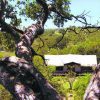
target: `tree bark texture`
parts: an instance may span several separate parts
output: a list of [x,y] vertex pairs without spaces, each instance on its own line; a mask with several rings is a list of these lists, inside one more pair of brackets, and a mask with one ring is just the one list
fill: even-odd
[[[18,57],[11,56],[13,57],[7,57],[3,59],[2,60],[0,66],[1,70],[0,75],[1,84],[5,87],[13,94],[14,98],[17,98],[19,100],[37,100],[35,99],[44,100],[60,100],[60,96],[59,95],[56,91],[48,82],[43,76],[34,66],[32,62],[32,57],[35,55],[32,52],[31,44],[32,44],[34,40],[37,36],[37,34],[39,34],[43,33],[44,30],[42,26],[38,24],[34,24],[27,28],[27,29],[23,35],[16,41],[16,56]],[[5,29],[5,25],[6,26],[9,28],[7,24],[1,21],[3,25],[2,25]],[[15,35],[14,33],[14,38],[16,39]],[[34,90],[34,85],[36,86]],[[3,76],[3,81],[2,79]],[[12,31],[14,30],[10,30]],[[12,33],[14,32],[10,32]],[[35,90],[35,94],[34,92]],[[37,94],[39,95],[36,95]]]
[[16,56],[8,57],[5,58],[0,61],[0,82],[5,88],[9,90],[9,92],[13,95],[14,99],[21,100],[61,100],[60,96],[59,95],[56,91],[48,82],[44,77],[34,66],[32,61],[32,57],[37,54],[32,48],[31,46],[34,41],[34,39],[38,37],[40,35],[44,33],[44,25],[47,20],[48,16],[48,5],[42,0],[36,0],[43,8],[44,9],[43,16],[41,16],[40,20],[35,24],[33,24],[26,29],[25,32],[21,31],[23,32],[20,36],[17,30],[5,22],[4,17],[3,19],[5,13],[4,13],[7,2],[6,0],[0,0],[2,1],[0,4],[1,5],[0,12],[0,27],[6,32],[11,34],[15,41],[16,50],[15,51]]
[[[33,91],[29,86],[25,84],[21,81],[20,80],[21,75],[19,73],[16,69],[16,72],[15,70],[17,67],[17,65],[15,63],[3,61],[0,61],[0,82],[13,96],[14,100],[35,100],[36,98],[36,97]],[[14,72],[13,70],[11,67],[12,67],[14,68]]]
[[87,88],[85,92],[84,99],[85,100],[100,100],[100,65],[99,63],[93,75]]

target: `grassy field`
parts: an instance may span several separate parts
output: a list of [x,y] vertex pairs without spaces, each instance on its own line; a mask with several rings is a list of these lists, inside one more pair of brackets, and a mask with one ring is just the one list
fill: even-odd
[[9,52],[1,51],[0,54],[0,58],[11,56],[14,56],[16,54],[13,52]]

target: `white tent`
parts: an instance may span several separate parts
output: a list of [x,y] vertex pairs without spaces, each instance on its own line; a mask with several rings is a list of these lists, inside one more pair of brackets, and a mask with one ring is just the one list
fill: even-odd
[[79,63],[81,66],[97,66],[97,59],[96,55],[81,55],[69,54],[67,55],[45,55],[45,58],[47,65],[58,66],[65,66],[63,65],[71,62]]
[[60,55],[45,55],[46,64],[48,65],[55,66],[64,66],[64,64],[60,57]]

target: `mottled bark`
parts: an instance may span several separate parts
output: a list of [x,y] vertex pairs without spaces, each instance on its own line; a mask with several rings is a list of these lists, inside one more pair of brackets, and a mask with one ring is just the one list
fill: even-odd
[[[2,27],[4,31],[10,33],[13,37],[15,41],[16,49],[15,51],[16,57],[15,56],[11,57],[7,57],[1,60],[0,63],[0,82],[5,88],[9,90],[9,91],[13,96],[15,99],[20,100],[38,100],[36,99],[43,100],[59,100],[61,99],[59,95],[56,91],[48,82],[44,77],[34,66],[32,61],[32,57],[37,54],[35,53],[31,46],[34,41],[34,39],[38,37],[39,35],[43,34],[44,30],[44,25],[48,17],[48,7],[46,3],[44,1],[40,0],[36,0],[43,8],[44,9],[44,13],[42,17],[41,15],[40,21],[39,21],[35,24],[33,24],[26,29],[25,32],[15,29],[17,28],[12,27],[3,20],[3,17],[6,3],[2,0],[1,0],[2,2],[1,6],[0,15],[2,15],[0,18],[1,29]],[[20,35],[16,32],[21,32],[22,35]],[[4,7],[3,5],[4,3]],[[2,13],[1,11],[2,9]]]
[[[32,89],[27,85],[23,83],[22,82],[18,76],[20,75],[18,73],[20,72],[16,72],[17,70],[15,72],[15,69],[17,66],[15,63],[3,61],[0,61],[0,84],[1,84],[13,95],[13,99],[16,100],[36,100],[36,97]],[[14,69],[14,72],[13,69],[11,67],[15,68]]]
[[[11,93],[13,94],[14,98],[17,98],[19,100],[18,98],[20,98],[20,100],[24,100],[24,99],[27,100],[27,99],[24,98],[32,98],[28,100],[35,100],[37,98],[39,98],[39,100],[60,100],[60,97],[56,91],[48,82],[42,75],[33,65],[32,63],[28,62],[25,60],[21,58],[13,57],[7,57],[1,61],[0,64],[0,69],[1,67],[0,74],[0,81],[4,87],[6,87],[10,92]],[[37,95],[32,91],[36,91],[34,92],[41,95]],[[30,94],[31,94],[30,96],[28,95]],[[28,96],[30,97],[27,97],[27,94]],[[2,79],[3,76],[3,81]],[[9,88],[10,87],[12,88]]]
[[[30,93],[29,91],[28,92],[24,90],[32,90],[31,91],[32,91],[33,100],[35,99],[33,98],[38,98],[34,96],[34,91],[33,93],[34,88],[32,88],[33,84],[28,78],[31,78],[32,80],[32,77],[36,80],[37,86],[38,84],[37,88],[39,91],[40,95],[39,99],[43,100],[60,100],[60,96],[59,95],[56,91],[48,82],[43,76],[33,65],[32,60],[32,56],[34,56],[34,53],[32,51],[31,45],[33,42],[36,37],[37,39],[37,36],[42,34],[44,32],[44,28],[41,25],[41,23],[36,23],[38,24],[34,24],[27,28],[27,29],[23,35],[16,41],[16,56],[18,57],[8,57],[2,60],[5,62],[7,62],[9,63],[5,66],[4,66],[8,72],[8,69],[10,74],[11,72],[15,74],[14,78],[15,77],[16,78],[18,73],[20,73],[23,78],[23,80],[21,77],[17,79],[19,79],[18,83],[17,83],[12,86],[16,88],[12,89],[15,91],[17,90],[17,94],[19,94],[15,97],[21,98],[19,99],[24,100],[23,97],[28,98],[26,97],[23,95],[27,94],[25,95],[27,96],[28,93],[31,94]],[[11,33],[16,33],[14,34],[11,35],[15,36],[15,34],[17,33],[13,32],[13,29],[10,29],[8,25],[5,22],[1,21],[3,23],[2,27],[3,25],[4,29],[6,24],[9,29]],[[17,66],[9,66],[10,63],[11,65],[11,62],[15,64]],[[27,81],[31,84],[26,87],[27,83],[28,85]],[[23,91],[25,92],[25,94],[22,94],[22,90]],[[20,91],[21,89],[19,88],[23,88],[22,89],[21,93]],[[27,77],[25,81],[25,79],[24,76]],[[11,92],[13,90],[8,90]],[[28,74],[29,76],[29,77],[27,76]],[[3,85],[5,86],[4,83]],[[26,98],[25,100],[27,100]],[[16,95],[16,92],[15,93]],[[42,99],[41,98],[42,96]]]
[[100,64],[99,64],[96,69],[93,75],[87,88],[85,92],[84,99],[85,100],[100,100]]

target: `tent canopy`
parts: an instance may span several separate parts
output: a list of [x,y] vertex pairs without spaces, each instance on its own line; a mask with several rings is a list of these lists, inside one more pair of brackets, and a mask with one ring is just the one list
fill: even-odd
[[80,64],[82,66],[97,66],[97,59],[96,55],[81,55],[70,54],[66,55],[45,55],[46,64],[48,65],[55,66],[65,66],[63,65],[71,62],[74,62]]

